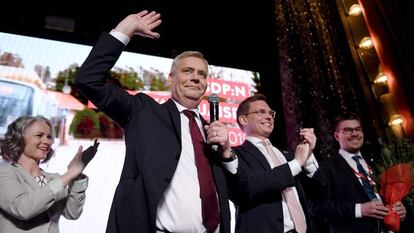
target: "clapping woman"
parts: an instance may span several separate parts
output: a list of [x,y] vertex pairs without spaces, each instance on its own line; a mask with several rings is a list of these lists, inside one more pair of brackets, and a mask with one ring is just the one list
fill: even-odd
[[99,144],[95,141],[94,145],[83,151],[81,146],[69,164],[67,170],[63,175],[47,172],[41,169],[39,164],[48,161],[53,153],[51,148],[53,141],[52,125],[49,120],[41,116],[24,116],[18,118],[9,125],[4,138],[0,142],[0,154],[5,162],[0,163],[0,233],[11,233],[59,233],[58,221],[61,215],[68,219],[77,219],[81,215],[85,199],[85,191],[89,180],[82,172],[88,163],[95,155]]

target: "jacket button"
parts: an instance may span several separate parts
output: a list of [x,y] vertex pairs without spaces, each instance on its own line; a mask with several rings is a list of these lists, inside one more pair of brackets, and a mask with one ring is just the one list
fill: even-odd
[[170,183],[172,179],[173,178],[168,177],[164,179],[166,183]]

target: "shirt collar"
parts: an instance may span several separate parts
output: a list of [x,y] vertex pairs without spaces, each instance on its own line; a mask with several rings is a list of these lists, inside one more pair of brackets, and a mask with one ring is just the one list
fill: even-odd
[[198,108],[190,109],[187,108],[178,103],[177,101],[173,100],[173,101],[176,105],[177,108],[180,113],[181,113],[185,110],[187,110],[187,109],[195,112],[198,118],[200,118],[200,113]]
[[[252,144],[256,146],[259,145],[264,145],[260,142],[264,141],[262,139],[252,136],[247,136],[246,139],[247,140],[252,143]],[[265,139],[270,142],[270,145],[272,145],[269,139]]]
[[353,156],[358,155],[362,157],[361,152],[359,151],[356,153],[350,153],[342,149],[340,149],[339,152],[339,154],[346,158],[347,158],[351,159]]

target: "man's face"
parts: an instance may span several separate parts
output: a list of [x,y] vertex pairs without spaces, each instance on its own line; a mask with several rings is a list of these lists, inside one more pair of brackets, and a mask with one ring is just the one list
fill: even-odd
[[355,153],[359,151],[361,148],[363,144],[364,136],[360,123],[358,120],[346,120],[341,122],[335,132],[334,136],[335,138],[338,142],[340,146],[340,148],[346,151],[351,153]]
[[274,119],[270,113],[272,111],[266,102],[262,100],[258,100],[250,103],[248,112],[243,115],[239,115],[239,120],[242,126],[243,131],[247,136],[251,136],[256,137],[261,139],[265,139],[269,137],[273,130],[274,126]]
[[169,74],[169,81],[171,85],[171,94],[173,99],[185,107],[190,108],[194,108],[198,106],[200,102],[207,87],[207,80],[208,68],[206,63],[202,59],[195,57],[186,57],[180,61],[176,64],[176,68],[174,72]]

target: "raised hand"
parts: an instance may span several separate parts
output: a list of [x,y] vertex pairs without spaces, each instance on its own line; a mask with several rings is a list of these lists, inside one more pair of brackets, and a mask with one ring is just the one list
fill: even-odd
[[98,143],[95,139],[94,145],[89,147],[84,152],[82,146],[80,146],[77,152],[74,157],[68,165],[68,169],[66,173],[62,176],[62,181],[65,186],[67,185],[75,179],[80,175],[81,175],[86,166],[95,155],[97,151],[97,147],[99,146],[99,141]]
[[85,166],[92,160],[95,155],[97,151],[97,149],[100,143],[99,143],[96,138],[93,145],[88,147],[85,151],[82,152],[82,156],[81,157],[83,162]]
[[161,24],[160,14],[154,11],[150,12],[145,10],[135,14],[128,15],[125,19],[120,22],[114,30],[122,33],[126,35],[130,38],[135,34],[145,37],[152,38],[158,38],[160,37],[159,33],[153,32],[152,30]]
[[310,147],[310,152],[311,154],[314,148],[315,148],[316,142],[317,139],[315,134],[314,133],[314,129],[312,128],[304,128],[300,130],[301,143],[308,143]]
[[75,177],[81,174],[85,167],[84,163],[82,161],[82,154],[83,146],[79,146],[78,150],[74,157],[70,162],[68,165],[68,171],[67,173],[71,175],[73,177]]
[[297,145],[295,152],[295,159],[299,162],[300,166],[303,166],[311,153],[310,152],[310,147],[309,143],[300,143],[302,144]]

